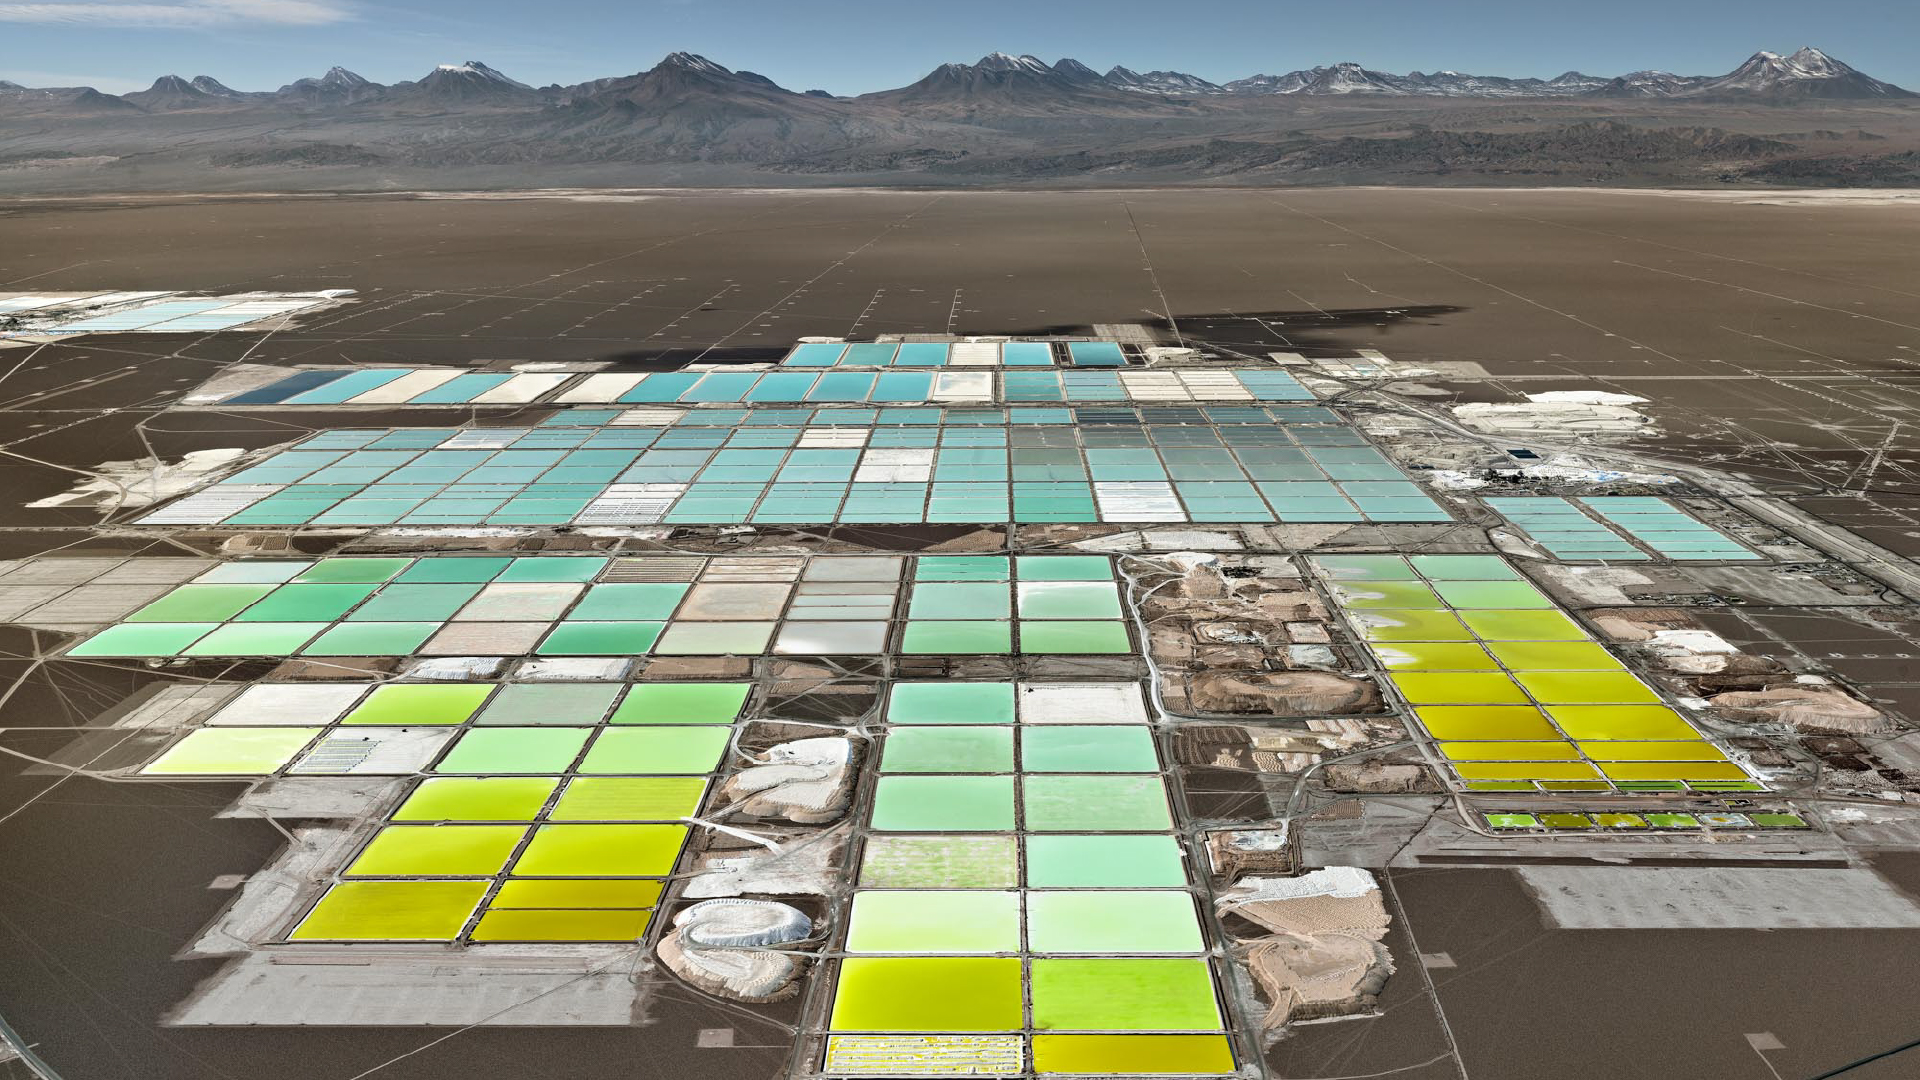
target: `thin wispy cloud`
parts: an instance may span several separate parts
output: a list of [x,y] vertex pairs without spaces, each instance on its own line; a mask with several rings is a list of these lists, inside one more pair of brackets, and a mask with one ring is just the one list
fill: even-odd
[[70,2],[34,3],[0,2],[0,22],[139,28],[209,29],[254,26],[319,26],[347,21],[353,17],[351,9],[335,0],[185,0],[175,3]]

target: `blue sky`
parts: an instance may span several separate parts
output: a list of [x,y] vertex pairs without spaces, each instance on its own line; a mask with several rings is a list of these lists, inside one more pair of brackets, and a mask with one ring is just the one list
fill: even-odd
[[904,85],[945,60],[971,60],[995,50],[1079,59],[1095,67],[1172,68],[1217,81],[1346,60],[1389,71],[1452,69],[1483,74],[1550,77],[1571,68],[1605,76],[1643,67],[1713,75],[1729,70],[1755,50],[1789,51],[1810,43],[1880,78],[1920,89],[1920,5],[1910,0],[1611,0],[1579,4],[1566,0],[1184,0],[966,0],[953,4],[919,0],[413,0],[400,4],[339,0],[0,0],[0,77],[29,85],[93,85],[110,93],[142,88],[160,74],[211,75],[240,90],[269,89],[339,63],[381,83],[420,77],[436,63],[478,59],[535,86],[634,73],[674,50],[696,51],[732,68],[758,71],[789,87],[851,94]]

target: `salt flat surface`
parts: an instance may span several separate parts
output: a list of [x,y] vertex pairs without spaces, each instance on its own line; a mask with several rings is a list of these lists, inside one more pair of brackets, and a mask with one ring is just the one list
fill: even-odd
[[1518,870],[1552,924],[1568,929],[1654,928],[1753,929],[1827,928],[1849,929],[1920,928],[1920,906],[1879,875],[1868,869],[1823,869],[1528,866]]

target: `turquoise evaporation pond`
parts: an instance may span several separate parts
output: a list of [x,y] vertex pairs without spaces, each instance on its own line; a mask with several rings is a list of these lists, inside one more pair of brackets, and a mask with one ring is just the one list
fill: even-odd
[[1015,719],[1015,687],[1010,683],[918,682],[898,682],[890,688],[886,719],[890,724],[1012,724]]
[[[857,342],[853,345],[834,342],[813,342],[796,346],[781,362],[781,367],[948,367],[952,361],[950,346],[936,342],[917,342],[903,346],[889,342]],[[988,345],[1000,353],[1000,362],[1007,367],[1053,367],[1055,351],[1045,342],[1005,342]]]
[[1150,732],[1145,726],[1063,725],[1025,728],[1020,731],[1021,769],[1027,772],[1092,773],[1157,773],[1160,768],[1159,757]]
[[1025,837],[1026,884],[1031,888],[1184,888],[1188,882],[1182,850],[1174,836],[1145,834],[1036,834]]
[[[1136,436],[1121,446],[1095,436],[1034,440],[1028,423],[1075,431],[1070,407],[925,407],[672,410],[656,427],[610,427],[610,410],[579,410],[596,421],[575,432],[543,422],[537,429],[501,429],[496,439],[452,429],[335,430],[320,434],[220,482],[236,500],[190,495],[141,521],[246,526],[340,525],[567,524],[1090,521],[1122,520],[1151,503],[1159,520],[1228,521],[1447,520],[1445,511],[1360,435],[1317,427],[1335,418],[1318,408],[1199,405],[1127,409]],[[849,371],[830,367],[795,372],[656,373],[621,403],[689,401],[758,403],[805,395],[810,402],[866,386],[871,403],[906,402],[933,392],[936,369]],[[1080,400],[1088,379],[1120,386],[1113,372],[1012,369],[977,376],[1051,381],[1057,401],[1065,377],[1069,400]],[[804,426],[864,426],[873,437],[866,447],[825,449],[797,445]],[[932,475],[865,481],[866,466],[886,467],[885,456],[904,448],[925,448]],[[614,485],[674,485],[637,507]],[[1153,489],[1136,497],[1103,484],[1143,482]]]
[[[777,621],[670,620],[690,590],[684,583],[594,582],[609,560],[585,557],[529,557],[507,560],[447,556],[419,560],[347,558],[243,568],[232,576],[261,579],[227,581],[221,569],[180,587],[71,649],[74,656],[322,656],[442,654],[486,648],[550,656],[758,654],[771,643]],[[914,655],[995,654],[1026,653],[1121,654],[1134,649],[1108,560],[1095,556],[925,556],[918,559],[898,651]],[[779,651],[872,652],[889,629],[881,620],[787,626]],[[952,720],[980,721],[971,704]],[[989,719],[1010,722],[1002,706]],[[503,590],[530,590],[517,601]]]
[[885,773],[991,773],[1012,771],[1014,764],[1013,727],[1003,727],[930,725],[900,728],[887,735],[880,768]]
[[1010,776],[936,776],[896,775],[880,777],[875,786],[871,821],[874,830],[896,832],[937,832],[1004,831],[1015,828],[1015,779]]
[[1031,832],[1076,832],[1080,831],[1153,832],[1169,830],[1172,825],[1163,782],[1158,774],[1136,776],[1029,775],[1024,778],[1022,792],[1025,827]]

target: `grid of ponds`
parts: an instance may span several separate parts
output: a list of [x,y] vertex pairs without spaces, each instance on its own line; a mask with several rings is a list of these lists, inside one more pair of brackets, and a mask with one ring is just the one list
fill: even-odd
[[1574,499],[1544,496],[1486,497],[1485,503],[1520,528],[1559,559],[1627,562],[1649,560],[1650,556],[1632,540],[1665,558],[1680,560],[1748,561],[1762,557],[1667,500],[1655,497],[1621,496],[1593,496]]
[[[236,295],[205,297],[182,297],[170,292],[146,293],[78,294],[49,297],[33,294],[0,295],[0,313],[16,315],[24,322],[10,333],[18,335],[57,336],[87,333],[186,333],[223,331],[271,317],[294,314],[329,302],[331,297],[319,295]],[[79,302],[100,310],[75,318],[46,314],[37,316],[32,313]]]
[[538,400],[576,378],[573,374],[558,373],[463,372],[456,369],[375,368],[371,369],[303,370],[259,389],[234,394],[222,402],[228,405],[444,405],[529,403]]
[[[840,1075],[1075,1073],[1231,1074],[1236,1066],[1218,981],[1141,687],[1137,682],[900,681],[886,686],[870,753],[878,776],[862,804],[853,893],[840,909],[826,974],[825,1073]],[[140,770],[146,777],[403,776],[405,788],[328,879],[316,902],[292,920],[285,939],[298,944],[413,942],[470,945],[644,941],[684,855],[691,817],[711,816],[707,798],[733,764],[730,749],[756,711],[749,682],[524,681],[254,682]]]
[[163,291],[127,291],[106,293],[22,293],[0,294],[0,314],[17,315],[23,312],[66,306],[85,301],[94,306],[121,303],[128,303],[171,295]]
[[[385,525],[1095,521],[1444,522],[1450,515],[1331,411],[1298,405],[1312,396],[1286,371],[1132,369],[1117,343],[801,344],[775,372],[499,373],[403,368],[303,372],[227,399],[233,405],[471,405],[552,402],[570,407],[533,427],[328,430],[140,519],[142,524]],[[853,873],[819,979],[821,1072],[832,1075],[1221,1075],[1237,1070],[1220,981],[1143,687],[1133,682],[902,681],[884,685],[851,842]],[[377,776],[406,778],[405,791],[287,933],[292,942],[643,942],[710,793],[733,764],[752,683],[595,681],[256,683],[143,767],[147,777]],[[72,657],[1136,656],[1115,564],[1099,555],[595,556],[427,556],[255,560],[218,564],[67,650]],[[1760,786],[1500,557],[1482,555],[1315,557],[1315,569],[1461,785],[1475,791],[1762,791]],[[1690,525],[1733,543],[1662,499],[1585,499],[1585,508],[1670,558],[1731,558]],[[1567,500],[1493,499],[1567,544],[1573,558],[1645,559],[1647,555]],[[1751,815],[1517,814],[1488,816],[1495,829],[1799,827]]]
[[821,403],[826,404],[959,401],[1008,403],[1169,401],[1284,402],[1313,400],[1313,395],[1286,371],[1251,369],[1202,369],[1194,370],[1011,370],[1003,371],[859,370],[752,372],[681,372],[593,375],[556,397],[556,401],[573,404]]
[[1446,521],[1450,515],[1377,449],[1321,409],[1190,407],[1153,409],[658,410],[658,415],[569,417],[602,423],[518,428],[340,429],[325,431],[138,519],[142,525],[602,525],[671,523],[1307,522]]
[[1485,497],[1484,502],[1557,558],[1573,560],[1598,560],[1614,562],[1649,561],[1649,556],[1601,522],[1586,514],[1568,499],[1548,496]]
[[1313,557],[1312,561],[1358,634],[1467,790],[1753,791],[1763,788],[1548,598],[1497,555],[1357,555]]
[[233,393],[219,402],[228,406],[449,405],[520,403],[544,400],[567,405],[646,404],[810,404],[1126,402],[1306,402],[1314,398],[1288,371],[1255,369],[1053,370],[902,370],[888,369],[718,370],[581,374],[561,373],[460,372],[446,369],[386,368],[301,370],[267,386]]
[[689,831],[683,819],[696,814],[723,761],[752,687],[745,683],[351,683],[253,683],[141,771],[148,776],[374,775],[411,777],[413,782],[287,936],[294,941],[572,942],[636,940],[643,937]]
[[1732,830],[1736,831],[1788,829],[1808,829],[1812,827],[1802,815],[1788,811],[1720,812],[1683,811],[1664,812],[1572,811],[1550,812],[1494,811],[1481,813],[1481,817],[1488,827],[1498,831],[1583,832],[1624,832],[1686,830]]
[[1225,1074],[1236,1068],[1208,950],[1140,685],[1132,683],[899,682],[891,687],[884,713],[878,771],[860,847],[858,872],[834,963],[823,1073],[834,1075],[925,1075],[938,1072],[1073,1074],[1128,1073]]
[[1629,496],[1589,496],[1578,499],[1584,506],[1661,556],[1675,560],[1714,560],[1735,561],[1758,560],[1761,556],[1695,517],[1686,510],[1660,498]]
[[1061,343],[1057,348],[1049,342],[1020,342],[906,343],[808,343],[797,345],[781,363],[788,367],[927,367],[968,366],[1047,367],[1061,363],[1081,367],[1122,367],[1129,361],[1117,341],[1081,341]]
[[71,647],[67,656],[136,658],[438,655],[555,656],[853,655],[895,652],[906,655],[1125,654],[1133,649],[1112,564],[1105,556],[816,556],[812,557],[590,556],[448,556],[246,561],[217,566]]

